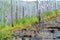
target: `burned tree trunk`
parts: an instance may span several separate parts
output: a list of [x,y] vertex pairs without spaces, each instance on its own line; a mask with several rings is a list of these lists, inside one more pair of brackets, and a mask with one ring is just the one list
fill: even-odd
[[55,2],[55,11],[56,9],[56,0]]
[[38,21],[37,26],[39,27],[36,27],[37,31],[41,30],[40,29],[40,20],[41,22],[40,13],[40,4],[38,2],[40,1],[37,0],[37,15]]
[[40,25],[40,19],[41,21],[40,14],[40,8],[38,11],[38,21]]
[[17,0],[16,2],[16,22],[17,24],[18,14],[18,9]]
[[13,12],[12,7],[12,0],[11,1],[11,26],[14,27],[13,20],[13,15],[12,10]]
[[2,18],[2,26],[5,27],[5,11],[4,6],[5,6],[3,1],[3,7]]
[[24,18],[24,6],[22,9],[22,18]]
[[[40,13],[41,13],[40,10],[41,12],[40,7],[41,9],[40,5],[40,1],[39,4],[37,2],[38,13],[37,11],[38,15],[38,22],[39,26],[38,24],[38,30],[42,31],[40,32],[44,31],[44,16],[43,14],[41,18]],[[41,19],[42,19],[42,20],[41,21]]]
[[40,7],[39,9],[40,6],[38,2],[38,0],[37,1],[37,8],[38,18],[39,26],[40,24],[40,19],[41,21],[40,14]]
[[48,5],[49,7],[48,0],[47,1],[47,12],[49,9]]

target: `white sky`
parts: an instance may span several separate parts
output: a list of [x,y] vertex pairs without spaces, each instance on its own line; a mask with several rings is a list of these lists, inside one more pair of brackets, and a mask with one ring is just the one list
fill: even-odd
[[[38,1],[36,0],[22,0],[25,1]],[[44,1],[42,0],[37,0],[40,1]],[[43,0],[45,1],[47,0]]]
[[[20,1],[37,1],[37,0],[20,0]],[[47,1],[47,0],[38,0],[38,1]],[[55,0],[50,0],[50,1],[55,1]],[[60,1],[60,0],[56,0],[56,1]],[[17,2],[18,0],[16,0]],[[49,0],[48,1],[49,1]]]
[[25,1],[37,1],[35,0],[22,0]]
[[[36,1],[36,0],[23,0],[23,1]],[[47,1],[47,0],[39,0],[39,1]],[[60,0],[56,0],[56,1],[60,1]],[[50,0],[53,1],[53,0]],[[55,0],[54,1],[55,1]]]

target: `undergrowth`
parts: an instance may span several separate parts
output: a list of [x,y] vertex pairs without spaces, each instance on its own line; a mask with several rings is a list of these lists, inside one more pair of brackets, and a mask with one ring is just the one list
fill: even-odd
[[[2,24],[0,22],[0,40],[12,40],[11,34],[12,35],[13,34],[13,30],[16,28],[26,28],[27,27],[32,28],[32,25],[36,22],[38,22],[38,17],[36,16],[31,16],[32,17],[19,18],[21,19],[14,20],[14,27],[11,27],[11,25],[5,25],[5,27],[2,27]],[[44,16],[44,19],[46,22],[52,19],[53,17],[60,16],[60,10],[50,10],[44,13],[41,13],[40,16],[41,16],[41,20],[42,20],[42,16]]]

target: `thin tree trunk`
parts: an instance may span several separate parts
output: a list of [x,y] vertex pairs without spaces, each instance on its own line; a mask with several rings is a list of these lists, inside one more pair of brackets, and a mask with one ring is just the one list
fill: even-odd
[[2,26],[5,27],[5,11],[4,7],[4,3],[3,1],[3,5],[2,16]]
[[39,25],[41,20],[40,15],[40,8],[38,11],[38,19]]
[[11,1],[11,26],[14,27],[13,21],[13,17],[12,8],[12,0]]
[[55,11],[56,9],[56,0],[55,2]]
[[39,9],[40,6],[38,2],[38,0],[37,1],[37,8],[38,18],[39,26],[40,24],[40,18],[41,20],[40,15],[40,7]]
[[47,1],[47,12],[49,9],[48,5],[49,6],[48,4],[48,0]]
[[24,18],[24,7],[21,9],[23,9],[22,12],[22,18]]
[[16,2],[16,22],[17,24],[18,14],[18,9],[17,0]]

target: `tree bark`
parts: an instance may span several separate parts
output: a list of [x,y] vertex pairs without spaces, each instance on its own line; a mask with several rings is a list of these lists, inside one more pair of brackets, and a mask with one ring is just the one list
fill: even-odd
[[13,9],[12,4],[12,0],[11,1],[11,26],[14,27],[13,20],[13,15],[12,10],[13,12],[12,7]]
[[22,16],[24,19],[24,6],[22,9]]
[[18,9],[17,0],[16,2],[16,22],[17,24],[18,14]]

